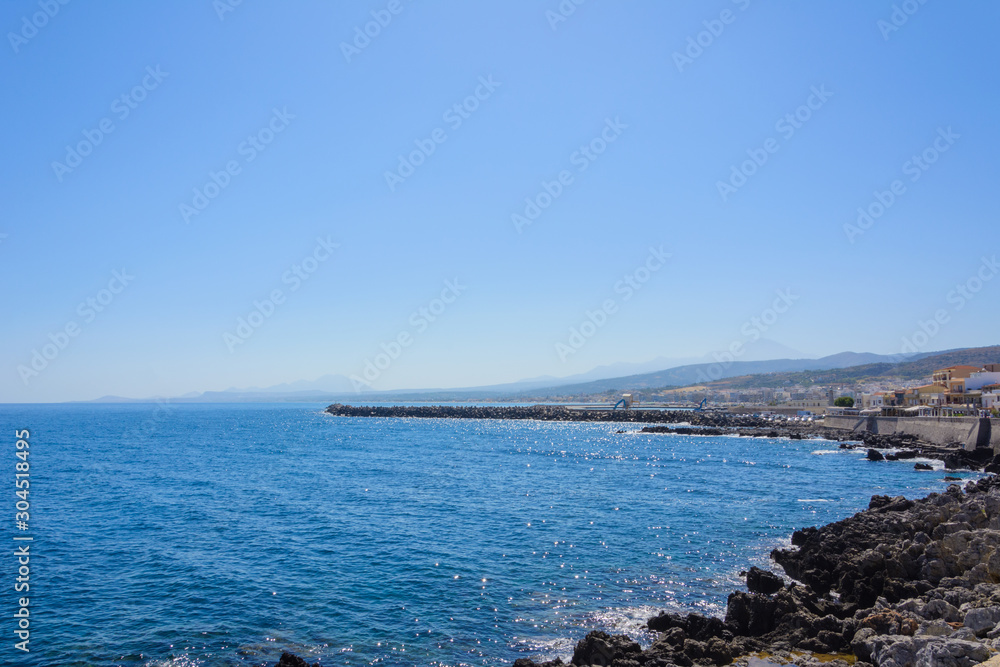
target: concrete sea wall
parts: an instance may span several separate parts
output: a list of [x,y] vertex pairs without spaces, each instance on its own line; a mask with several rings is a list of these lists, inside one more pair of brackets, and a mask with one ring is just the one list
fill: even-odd
[[831,416],[827,415],[824,420],[824,426],[828,428],[882,434],[909,434],[929,443],[941,445],[959,445],[970,451],[978,447],[992,447],[995,452],[1000,452],[1000,420],[996,419],[969,417],[940,418],[932,417],[881,417]]

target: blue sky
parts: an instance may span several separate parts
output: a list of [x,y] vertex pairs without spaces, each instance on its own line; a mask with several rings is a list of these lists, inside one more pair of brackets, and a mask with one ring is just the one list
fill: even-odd
[[[329,374],[358,375],[384,351],[373,389],[488,384],[547,374],[563,376],[613,362],[701,356],[753,341],[747,330],[812,356],[844,351],[900,352],[905,337],[927,350],[997,343],[999,280],[992,282],[996,239],[998,7],[986,2],[888,2],[562,2],[504,2],[214,3],[59,3],[5,2],[0,12],[5,41],[0,63],[7,102],[0,255],[4,268],[0,401],[82,400],[108,394],[138,397],[273,384]],[[794,297],[776,318],[766,311],[788,290]],[[866,228],[855,227],[860,207],[879,213]],[[746,324],[764,315],[767,332]],[[926,151],[933,164],[910,162]]]

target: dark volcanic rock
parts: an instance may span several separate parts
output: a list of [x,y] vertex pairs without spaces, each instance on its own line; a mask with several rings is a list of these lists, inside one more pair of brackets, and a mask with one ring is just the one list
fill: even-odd
[[320,667],[320,663],[315,663],[311,665],[301,658],[293,654],[286,652],[284,652],[275,667]]
[[867,459],[871,461],[884,461],[885,458],[882,453],[875,449],[868,449],[867,455]]
[[[900,596],[916,591],[921,594],[945,577],[962,576],[989,555],[980,550],[977,559],[956,558],[955,548],[962,548],[963,542],[953,544],[948,535],[969,530],[986,529],[990,524],[990,517],[1000,517],[1000,496],[992,477],[970,485],[966,495],[954,484],[945,494],[933,494],[919,501],[879,496],[872,497],[869,511],[823,527],[801,538],[798,550],[775,550],[771,555],[790,576],[805,583],[820,596],[834,590],[844,602],[854,602],[863,607],[870,607],[880,595],[892,602],[899,600]],[[947,542],[943,547],[924,545],[938,541]]]
[[934,469],[931,465],[917,462],[919,463],[914,464],[914,470],[930,471]]
[[514,663],[514,667],[558,667],[565,664],[560,657],[554,660],[537,663],[527,658],[519,658]]
[[661,612],[658,616],[652,617],[647,620],[647,628],[650,630],[663,633],[674,628],[680,628],[682,629],[686,627],[684,617],[678,614],[666,612]]
[[748,590],[752,593],[761,593],[766,595],[770,595],[777,592],[783,588],[784,582],[781,577],[772,573],[753,566],[747,574],[747,584]]
[[944,456],[944,465],[946,470],[959,470],[963,469],[976,470],[980,470],[993,462],[994,458],[993,452],[991,448],[979,448],[971,452],[967,451],[963,449],[959,449]]
[[723,435],[727,433],[725,429],[713,428],[673,427],[658,426],[650,426],[641,428],[640,433],[669,433],[681,435],[690,435],[713,436]]
[[624,635],[609,635],[600,631],[593,631],[578,643],[575,648],[572,661],[573,665],[593,665],[606,666],[615,663],[616,667],[624,661],[634,660],[641,655],[642,651],[640,645]]
[[[885,495],[875,495],[870,499],[869,506],[869,510],[879,509],[888,505],[894,500],[890,497]],[[801,546],[801,544],[795,544],[795,546]]]
[[665,612],[647,620],[647,629],[663,633],[678,629],[681,637],[689,637],[696,640],[706,640],[717,637],[724,638],[730,638],[732,634],[720,619],[692,613],[685,616],[678,614]]
[[945,456],[944,461],[944,466],[946,470],[957,470],[965,468],[965,462],[963,457],[956,452]]
[[730,594],[728,599],[725,623],[733,628],[734,633],[754,637],[762,636],[774,629],[774,619],[776,608],[776,601],[766,595],[742,593],[738,591]]
[[879,449],[904,449],[910,446],[917,441],[917,437],[906,434],[877,434],[864,432],[866,433],[861,434],[861,439],[865,447]]

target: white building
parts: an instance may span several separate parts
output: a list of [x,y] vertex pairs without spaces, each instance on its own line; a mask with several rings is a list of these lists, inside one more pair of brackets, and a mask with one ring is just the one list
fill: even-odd
[[993,389],[982,394],[982,406],[984,410],[1000,409],[1000,391]]
[[[986,370],[972,373],[965,381],[965,391],[981,390],[986,385],[1000,384],[1000,371]],[[990,365],[991,368],[996,365]]]

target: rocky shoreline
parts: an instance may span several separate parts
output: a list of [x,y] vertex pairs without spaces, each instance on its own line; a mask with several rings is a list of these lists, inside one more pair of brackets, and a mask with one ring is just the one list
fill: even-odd
[[[771,557],[793,581],[753,567],[747,574],[747,590],[730,594],[724,619],[664,613],[649,619],[647,626],[660,635],[647,650],[625,636],[593,631],[577,644],[570,664],[635,667],[748,664],[754,657],[781,664],[877,667],[967,667],[988,660],[1000,647],[1000,478],[992,476],[918,500],[873,496],[868,510],[820,528],[807,528],[793,533],[791,549],[774,550]],[[514,667],[556,667],[564,664],[561,659],[537,664],[528,659],[518,659]]]
[[[868,509],[837,522],[794,532],[790,549],[775,549],[770,556],[785,576],[753,567],[746,574],[746,587],[729,595],[725,618],[663,612],[646,622],[658,638],[646,649],[626,636],[594,631],[578,642],[571,657],[538,663],[526,658],[516,660],[513,667],[599,666],[604,667],[681,667],[770,663],[838,667],[970,667],[992,658],[1000,648],[1000,477],[993,475],[916,500],[873,495]],[[358,407],[333,405],[326,412],[342,416],[463,418],[658,423],[631,432],[804,438],[817,436],[841,441],[841,448],[867,448],[870,461],[928,458],[944,459],[946,469],[973,468],[1000,471],[1000,458],[987,451],[968,452],[922,443],[911,437],[822,431],[814,424],[775,425],[755,417],[725,413],[576,411],[557,406],[507,407]],[[285,653],[277,667],[310,667],[304,660]]]
[[[962,487],[956,484],[919,500],[873,495],[868,509],[837,522],[794,532],[791,549],[775,549],[771,557],[791,580],[755,567],[746,573],[747,590],[731,593],[724,619],[693,614],[660,613],[646,622],[658,638],[646,649],[626,636],[594,631],[578,642],[568,664],[560,658],[538,664],[525,657],[514,662],[514,667],[548,667],[597,665],[603,667],[681,667],[772,663],[819,667],[970,667],[992,658],[1000,647],[1000,477],[992,475]],[[310,667],[303,659],[285,653],[276,667]]]

